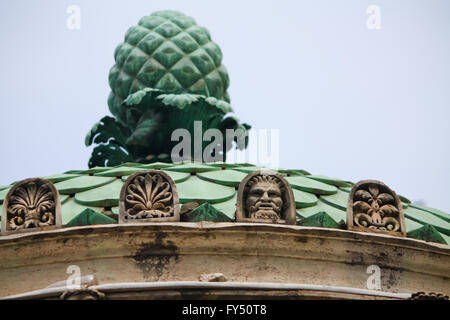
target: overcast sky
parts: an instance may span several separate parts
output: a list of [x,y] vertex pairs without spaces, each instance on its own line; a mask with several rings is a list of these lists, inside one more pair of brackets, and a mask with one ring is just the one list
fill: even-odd
[[[1,110],[0,145],[2,149],[0,172],[0,186],[25,178],[55,174],[74,169],[85,169],[92,149],[84,147],[84,137],[94,123],[107,114],[108,72],[114,63],[113,53],[129,27],[136,24],[141,17],[157,10],[168,9],[178,10],[195,18],[198,24],[206,27],[222,49],[231,80],[230,93],[232,105],[237,116],[257,129],[280,129],[280,167],[296,168],[355,182],[369,178],[383,181],[398,193],[415,201],[424,201],[426,205],[450,212],[450,86],[450,1],[391,1],[316,1],[258,1],[164,0],[158,1],[58,0],[0,1],[0,100]],[[372,4],[380,7],[381,29],[368,30],[366,9]],[[76,30],[67,29],[68,5],[78,5],[81,10],[81,28]]]

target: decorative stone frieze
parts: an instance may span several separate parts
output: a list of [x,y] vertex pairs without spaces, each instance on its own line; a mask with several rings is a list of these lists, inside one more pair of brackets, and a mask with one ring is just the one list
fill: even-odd
[[146,222],[176,222],[180,220],[180,208],[178,194],[174,181],[165,173],[161,171],[153,170],[145,172],[139,172],[130,176],[125,182],[121,190],[119,205],[119,223]]
[[418,292],[412,294],[410,300],[449,300],[449,296],[442,293],[428,292]]
[[403,208],[400,200],[396,193],[383,183],[375,180],[363,180],[354,185],[350,193],[347,209],[347,225],[349,230],[360,231],[385,233],[397,236],[406,236],[404,218]]
[[239,222],[256,222],[261,223],[296,224],[296,214],[295,201],[291,187],[287,181],[277,173],[267,170],[261,170],[248,174],[241,182],[238,189],[236,219]]
[[6,195],[3,205],[2,212],[2,222],[1,226],[2,234],[6,234],[18,232],[25,232],[37,230],[49,229],[61,227],[61,205],[58,191],[50,181],[38,178],[32,178],[23,180],[15,184]]
[[83,289],[69,290],[65,291],[60,297],[60,300],[104,300],[105,298],[105,294],[97,290],[93,290],[88,288],[81,288]]

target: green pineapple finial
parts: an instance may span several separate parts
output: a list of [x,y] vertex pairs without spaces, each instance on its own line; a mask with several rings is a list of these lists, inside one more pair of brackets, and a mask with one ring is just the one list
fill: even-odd
[[115,118],[106,116],[92,128],[86,137],[86,145],[96,144],[89,162],[89,167],[98,166],[111,166],[130,161],[147,163],[157,161],[170,161],[170,153],[176,142],[171,142],[171,132],[180,128],[188,129],[193,137],[193,121],[202,121],[203,130],[214,128],[221,130],[225,138],[225,129],[243,129],[246,133],[250,126],[246,124],[241,124],[237,118],[231,117],[225,118],[226,114],[232,110],[228,93],[229,81],[228,73],[222,62],[222,53],[218,45],[213,42],[208,31],[204,28],[197,25],[194,19],[176,11],[158,11],[142,18],[137,25],[130,28],[125,35],[125,41],[117,46],[114,55],[116,64],[110,69],[109,80],[111,91],[108,100],[109,109]]

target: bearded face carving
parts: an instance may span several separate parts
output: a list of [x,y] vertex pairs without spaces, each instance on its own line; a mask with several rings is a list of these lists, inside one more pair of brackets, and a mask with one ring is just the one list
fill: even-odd
[[267,219],[275,222],[281,219],[281,211],[283,207],[282,190],[282,185],[280,180],[273,176],[257,176],[249,180],[246,201],[246,207],[249,217],[253,219]]
[[237,208],[236,217],[237,221],[275,223],[282,223],[295,224],[295,204],[292,192],[289,185],[282,177],[275,173],[270,171],[257,171],[247,176],[241,183],[239,187]]

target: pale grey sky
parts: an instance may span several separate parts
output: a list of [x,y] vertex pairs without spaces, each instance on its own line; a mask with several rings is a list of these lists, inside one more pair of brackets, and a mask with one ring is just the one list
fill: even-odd
[[[450,0],[400,1],[349,1],[299,1],[295,0],[257,1],[166,0],[162,1],[52,0],[12,0],[0,2],[0,102],[1,108],[0,145],[2,149],[0,172],[0,186],[25,178],[60,173],[72,169],[85,169],[91,152],[84,144],[84,137],[94,123],[109,112],[106,101],[109,92],[108,73],[114,63],[113,53],[129,27],[136,24],[141,17],[157,10],[168,9],[178,10],[195,18],[198,24],[206,27],[222,49],[231,80],[230,94],[235,115],[255,128],[280,128],[280,166],[284,168],[300,168],[312,172],[354,181],[368,178],[382,180],[400,194],[414,200],[423,200],[427,205],[450,212],[450,127],[448,123],[450,116]],[[373,3],[381,8],[381,30],[368,30],[366,8]],[[81,9],[81,30],[69,30],[66,26],[68,5],[78,5]]]

